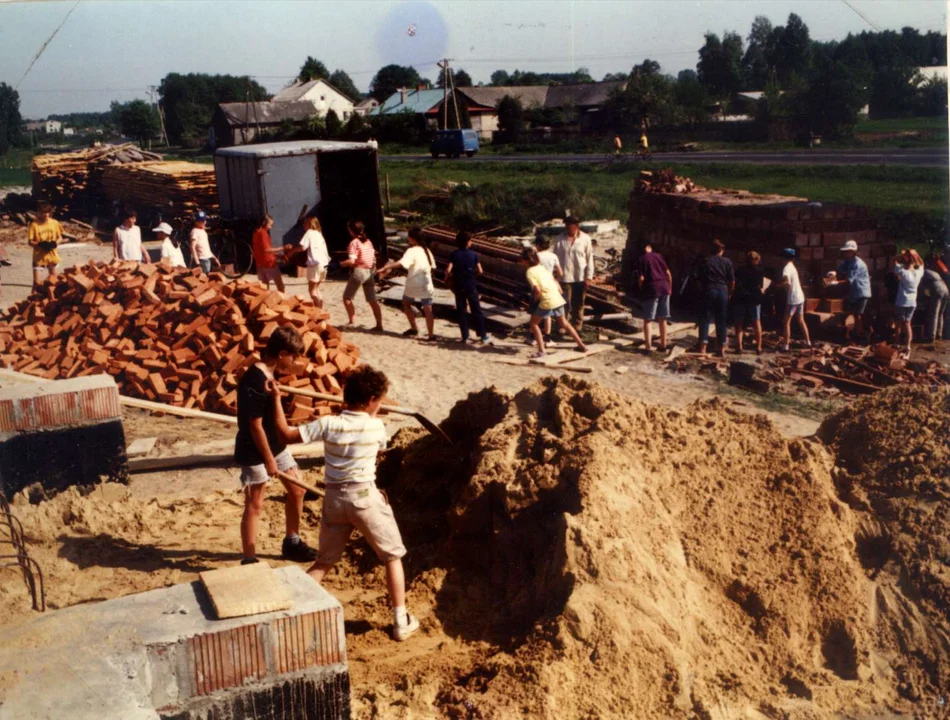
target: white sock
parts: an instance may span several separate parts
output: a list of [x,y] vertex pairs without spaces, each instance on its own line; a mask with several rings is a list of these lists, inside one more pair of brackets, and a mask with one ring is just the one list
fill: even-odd
[[406,606],[393,607],[394,624],[397,626],[403,626],[408,624],[408,615]]
[[300,536],[296,533],[292,533],[294,534],[287,535],[286,538],[291,544],[296,544],[300,542]]

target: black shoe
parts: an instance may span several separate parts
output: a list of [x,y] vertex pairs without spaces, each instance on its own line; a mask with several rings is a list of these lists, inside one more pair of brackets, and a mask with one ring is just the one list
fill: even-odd
[[255,557],[251,558],[246,558],[246,557],[241,560],[240,566],[254,564],[259,562],[258,558]]
[[294,562],[314,562],[317,558],[317,551],[306,544],[302,539],[292,543],[289,538],[285,538],[282,545],[282,558]]

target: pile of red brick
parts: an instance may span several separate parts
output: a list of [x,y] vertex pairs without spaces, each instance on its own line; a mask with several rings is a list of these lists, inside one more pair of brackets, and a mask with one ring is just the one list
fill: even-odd
[[[259,359],[259,352],[277,327],[291,324],[302,333],[306,350],[289,374],[278,378],[280,383],[299,388],[341,395],[341,379],[359,360],[359,348],[342,340],[341,332],[327,322],[330,315],[299,299],[269,290],[256,282],[239,281],[230,284],[219,272],[205,276],[198,270],[175,269],[162,264],[145,265],[131,262],[108,264],[91,263],[70,269],[28,299],[13,305],[0,318],[0,366],[49,379],[69,378],[101,373],[113,375],[123,394],[181,407],[235,414],[237,382],[243,371]],[[297,423],[331,412],[329,404],[298,396],[287,398],[291,421]]]

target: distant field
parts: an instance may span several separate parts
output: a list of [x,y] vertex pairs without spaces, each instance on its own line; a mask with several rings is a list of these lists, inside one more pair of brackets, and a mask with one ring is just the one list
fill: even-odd
[[29,149],[14,148],[4,155],[0,156],[0,187],[15,186],[27,186],[31,184],[31,168],[33,151]]
[[933,131],[947,133],[948,127],[948,117],[917,117],[915,118],[907,118],[880,120],[868,120],[860,122],[855,126],[855,132],[859,134],[864,133],[917,131]]

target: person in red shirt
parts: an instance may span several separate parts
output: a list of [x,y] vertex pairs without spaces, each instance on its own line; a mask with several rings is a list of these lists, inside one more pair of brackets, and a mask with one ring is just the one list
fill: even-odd
[[285,288],[280,270],[277,265],[276,255],[283,253],[283,248],[272,248],[271,243],[270,229],[274,223],[273,219],[269,214],[265,214],[254,233],[252,240],[252,251],[257,271],[258,279],[269,289],[271,280],[273,280],[278,291],[283,293]]

